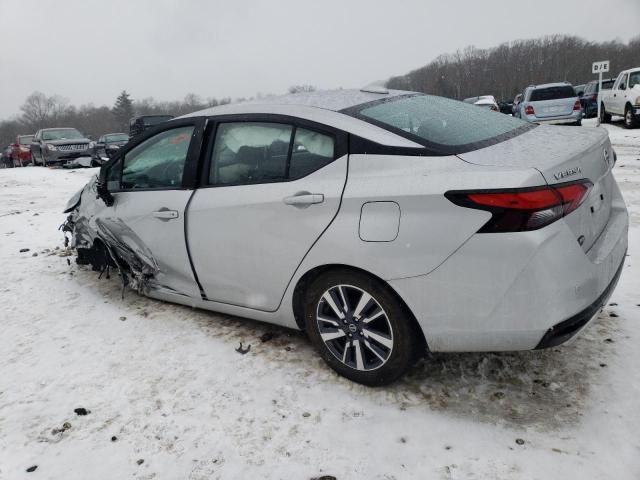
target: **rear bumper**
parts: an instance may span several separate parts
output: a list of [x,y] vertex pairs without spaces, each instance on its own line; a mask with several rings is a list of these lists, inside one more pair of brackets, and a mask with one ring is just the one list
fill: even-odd
[[476,234],[435,270],[429,274],[417,277],[389,280],[390,284],[404,300],[422,327],[431,351],[503,351],[536,349],[564,341],[583,327],[614,290],[627,248],[628,214],[617,186],[609,220],[596,242],[586,254],[579,245],[575,235],[563,220],[536,231],[508,234]]
[[570,115],[563,115],[552,117],[538,117],[534,115],[527,115],[522,118],[528,122],[537,123],[544,125],[565,125],[578,122],[582,119],[582,109],[578,110],[574,110]]
[[602,294],[593,303],[583,310],[572,317],[557,324],[550,328],[545,334],[536,347],[536,349],[541,349],[553,347],[563,344],[571,338],[589,323],[589,322],[607,302],[616,287],[624,265],[624,257],[616,273],[610,283]]

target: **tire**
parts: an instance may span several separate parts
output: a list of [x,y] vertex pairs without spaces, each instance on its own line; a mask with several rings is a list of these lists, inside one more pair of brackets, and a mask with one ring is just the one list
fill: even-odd
[[604,103],[601,104],[600,119],[600,123],[610,123],[611,121],[611,115],[607,113],[605,108]]
[[582,126],[582,121],[580,120],[578,121],[573,125],[578,126]]
[[625,127],[629,129],[632,129],[638,126],[638,123],[633,114],[633,110],[632,109],[628,104],[625,109],[624,122]]
[[[305,291],[304,314],[307,332],[313,345],[328,365],[339,374],[355,382],[369,386],[378,386],[390,384],[404,374],[424,351],[423,336],[410,313],[389,287],[379,280],[363,273],[346,269],[327,271],[314,279]],[[361,305],[363,298],[369,300]]]

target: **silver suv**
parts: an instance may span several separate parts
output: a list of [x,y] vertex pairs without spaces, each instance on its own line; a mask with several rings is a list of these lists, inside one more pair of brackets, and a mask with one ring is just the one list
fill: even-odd
[[522,99],[515,112],[515,116],[533,123],[564,124],[581,125],[582,115],[582,111],[580,101],[571,84],[567,83],[552,83],[526,87],[524,91]]

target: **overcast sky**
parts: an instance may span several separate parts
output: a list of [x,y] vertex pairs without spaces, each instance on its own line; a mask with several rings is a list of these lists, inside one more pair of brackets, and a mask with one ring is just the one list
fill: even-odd
[[181,99],[189,92],[204,97],[247,97],[260,93],[284,93],[291,84],[313,84],[320,88],[357,87],[423,66],[438,55],[471,45],[484,49],[506,41],[558,33],[579,35],[597,41],[619,39],[625,42],[640,31],[640,0],[510,0],[384,0],[221,0],[0,0],[0,119],[17,114],[26,96],[36,90],[65,97],[73,104],[112,105],[119,92],[125,88],[135,98],[153,97],[159,100]]

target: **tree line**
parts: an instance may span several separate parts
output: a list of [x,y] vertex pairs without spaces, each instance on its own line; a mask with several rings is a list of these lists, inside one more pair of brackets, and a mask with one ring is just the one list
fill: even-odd
[[[59,95],[48,95],[37,91],[28,96],[20,108],[21,114],[10,120],[0,121],[0,150],[10,143],[14,142],[17,135],[34,133],[41,128],[62,127],[73,127],[95,139],[105,133],[120,132],[129,133],[129,120],[136,115],[168,115],[178,116],[211,107],[247,100],[272,96],[260,94],[250,98],[237,98],[233,100],[229,97],[204,99],[193,93],[187,94],[182,100],[172,101],[158,101],[150,97],[134,100],[127,91],[122,91],[115,101],[113,107],[88,105],[75,106]],[[287,90],[291,93],[303,92],[315,90],[315,85],[293,85]]]
[[494,48],[480,49],[470,46],[454,53],[441,55],[428,64],[406,74],[390,78],[385,85],[389,88],[422,92],[458,99],[481,95],[493,95],[499,100],[512,99],[526,87],[533,84],[567,81],[574,85],[583,84],[597,77],[591,73],[592,61],[610,60],[610,76],[615,77],[621,70],[640,66],[640,35],[625,44],[619,41],[591,42],[575,36],[553,35],[536,39],[522,40],[504,43]]

